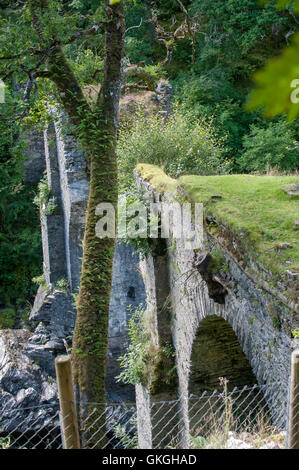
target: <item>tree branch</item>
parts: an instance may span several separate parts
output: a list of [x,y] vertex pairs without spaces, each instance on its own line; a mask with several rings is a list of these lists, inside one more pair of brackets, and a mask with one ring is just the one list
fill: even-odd
[[31,48],[31,50],[24,51],[23,53],[12,55],[4,56],[0,56],[0,60],[12,60],[20,58],[29,55],[33,56],[38,55],[42,55],[56,46],[62,46],[70,44],[80,38],[94,34],[100,29],[104,30],[107,23],[102,22],[94,25],[90,28],[73,33],[68,40],[64,41],[55,40],[47,47],[43,49],[37,49]]
[[[143,68],[136,65],[131,65],[125,69],[124,72],[124,78],[138,78],[145,82],[148,90],[151,91],[155,91],[155,81],[154,77],[143,69]],[[128,85],[131,87],[135,84],[127,84],[123,86],[126,87]],[[140,88],[139,85],[138,88]]]
[[179,6],[183,12],[185,16],[189,34],[191,39],[192,47],[192,62],[194,65],[195,61],[195,35],[193,30],[192,29],[192,21],[190,16],[186,8],[182,2],[181,0],[176,0],[176,2]]
[[[46,47],[42,50],[48,51],[46,56],[48,63],[48,73],[55,84],[62,103],[66,110],[73,124],[80,125],[83,115],[87,116],[87,115],[91,110],[80,86],[66,58],[56,37],[54,35],[53,40],[53,45],[50,47]],[[34,30],[39,38],[42,46],[47,42],[43,38],[43,31],[39,19],[41,17],[45,14],[49,14],[49,9],[48,0],[28,0]]]
[[106,0],[106,16],[107,22],[105,34],[105,43],[106,49],[104,67],[103,79],[100,91],[97,98],[97,105],[101,110],[102,115],[112,127],[117,128],[117,123],[118,109],[123,76],[122,66],[123,67],[124,46],[125,26],[124,11],[122,1],[109,6],[109,0]]
[[185,38],[187,33],[187,27],[186,23],[180,24],[174,32],[168,32],[159,24],[158,19],[156,13],[152,9],[152,17],[149,21],[154,24],[156,34],[157,38],[157,41],[163,43],[166,49],[166,55],[165,59],[161,63],[162,66],[166,65],[172,59],[173,49],[173,45],[176,40]]
[[140,23],[139,25],[135,25],[130,27],[125,30],[125,34],[126,33],[131,30],[133,29],[140,28],[142,24],[143,20],[143,18],[141,18]]

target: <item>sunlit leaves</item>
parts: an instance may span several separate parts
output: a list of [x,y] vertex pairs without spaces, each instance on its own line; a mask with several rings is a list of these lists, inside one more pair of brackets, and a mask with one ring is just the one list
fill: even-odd
[[296,84],[295,80],[299,78],[299,33],[297,32],[294,36],[290,46],[284,49],[281,55],[277,58],[269,60],[265,68],[255,74],[254,77],[256,87],[251,95],[247,108],[251,110],[259,107],[263,107],[265,116],[270,117],[285,113],[287,114],[289,120],[295,119],[299,114],[299,104],[296,95]]
[[103,57],[96,54],[90,49],[86,49],[78,48],[75,55],[74,59],[70,59],[75,74],[81,85],[90,85],[95,83],[99,83],[99,78],[103,69],[104,63]]
[[[279,57],[269,60],[264,68],[255,74],[254,79],[256,86],[250,97],[249,101],[247,105],[247,109],[252,110],[262,107],[265,117],[271,117],[286,113],[288,120],[293,121],[299,114],[299,31],[292,36],[292,40],[290,45],[284,49]],[[296,13],[299,13],[299,0],[277,0],[276,5],[278,9],[288,8]],[[260,4],[267,4],[270,0],[260,0]]]

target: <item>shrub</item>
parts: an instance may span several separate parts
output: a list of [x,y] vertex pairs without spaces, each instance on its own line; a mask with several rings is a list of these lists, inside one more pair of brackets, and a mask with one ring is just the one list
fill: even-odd
[[[155,361],[152,354],[149,353],[153,347],[149,330],[146,326],[145,312],[142,308],[138,308],[132,315],[129,321],[128,332],[130,343],[124,356],[119,358],[122,371],[117,378],[117,380],[127,384],[129,383],[133,384],[137,384],[139,383],[144,385],[148,383],[153,372],[152,371]],[[158,352],[154,351],[154,357]]]
[[154,343],[152,339],[153,324],[154,320],[153,316],[153,312],[147,311],[140,307],[131,315],[129,322],[128,333],[130,341],[124,356],[119,357],[121,372],[117,377],[117,381],[127,384],[142,384],[150,390],[157,390],[157,386],[160,390],[164,386],[164,390],[171,386],[175,378],[175,367],[173,364],[174,351],[172,345],[167,343],[162,347]]
[[55,287],[56,289],[61,291],[65,293],[68,293],[70,285],[68,279],[64,278],[59,278],[57,282]]
[[206,175],[224,173],[229,171],[228,163],[222,159],[223,145],[220,139],[215,139],[212,123],[205,120],[194,120],[177,108],[171,116],[166,120],[163,116],[159,115],[145,119],[141,112],[137,117],[135,123],[129,126],[123,126],[120,131],[118,143],[118,150],[120,177],[120,182],[122,187],[130,186],[132,179],[132,173],[137,163],[148,163],[160,166],[170,176],[175,178],[184,174],[202,174]]
[[260,128],[252,125],[250,134],[244,137],[243,142],[245,152],[239,160],[240,168],[243,171],[267,171],[271,169],[275,169],[285,171],[292,171],[299,168],[299,143],[295,139],[295,133],[285,121],[282,120],[270,123],[267,128]]
[[33,201],[35,205],[36,205],[41,209],[48,215],[54,212],[57,206],[56,203],[55,197],[51,197],[51,189],[50,189],[48,184],[47,175],[45,174],[38,184],[38,193],[35,197]]
[[10,329],[14,328],[16,319],[16,312],[14,308],[12,307],[8,307],[6,308],[1,310],[0,313],[0,329]]

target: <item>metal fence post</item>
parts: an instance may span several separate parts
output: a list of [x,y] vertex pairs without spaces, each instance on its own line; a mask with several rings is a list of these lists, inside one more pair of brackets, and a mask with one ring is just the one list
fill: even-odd
[[288,446],[289,449],[299,449],[299,349],[293,351],[291,358],[291,371],[290,394],[289,413]]
[[61,425],[64,445],[64,449],[80,449],[80,443],[78,425],[75,401],[71,368],[71,361],[69,356],[64,355],[62,356],[58,356],[55,360],[55,365],[58,389],[61,418]]

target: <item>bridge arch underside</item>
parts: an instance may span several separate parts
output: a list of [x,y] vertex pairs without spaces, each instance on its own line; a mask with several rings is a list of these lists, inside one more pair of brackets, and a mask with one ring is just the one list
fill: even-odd
[[221,389],[219,378],[222,377],[228,379],[228,391],[236,387],[249,386],[258,383],[250,364],[241,347],[236,334],[228,321],[221,317],[213,315],[205,318],[201,321],[199,326],[193,343],[191,359],[191,364],[189,380],[189,394],[199,394],[205,391],[212,391],[217,389]]

